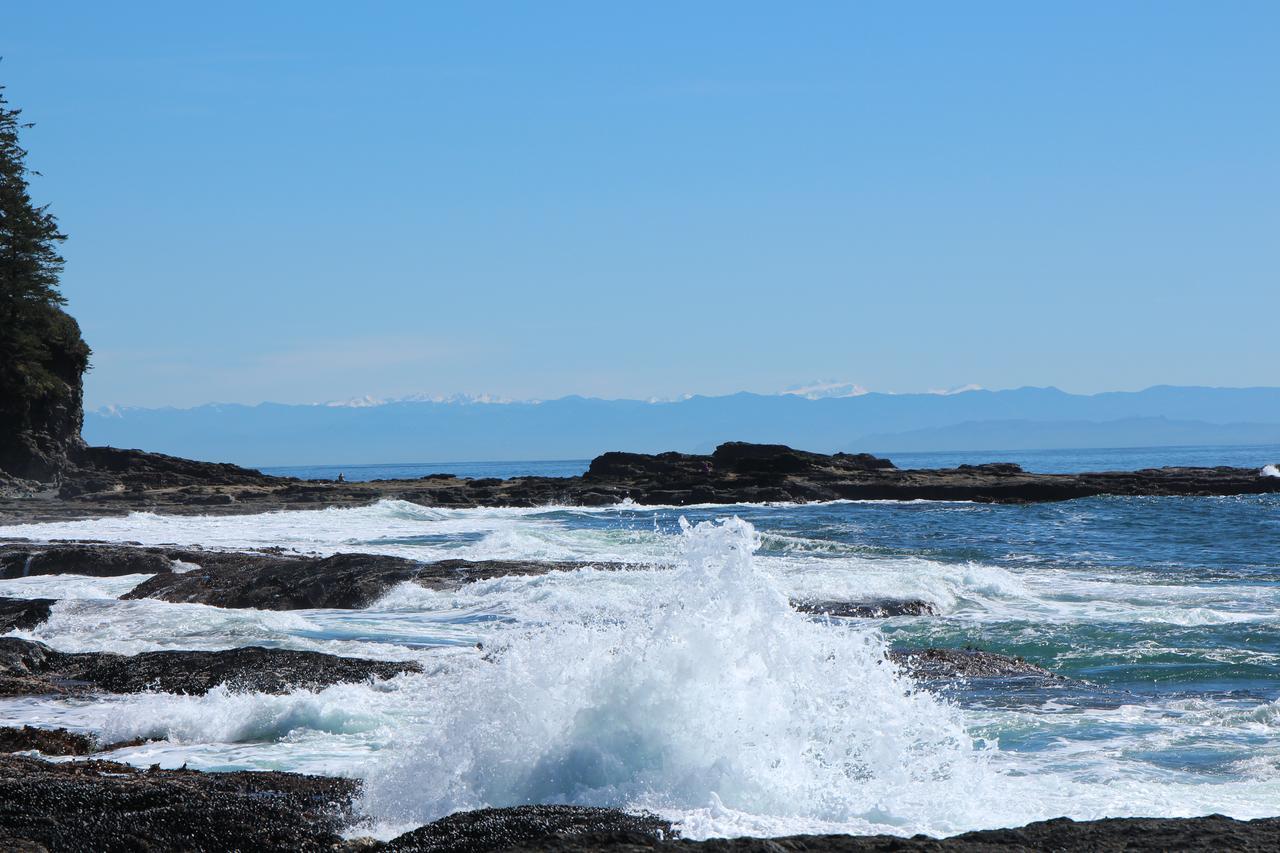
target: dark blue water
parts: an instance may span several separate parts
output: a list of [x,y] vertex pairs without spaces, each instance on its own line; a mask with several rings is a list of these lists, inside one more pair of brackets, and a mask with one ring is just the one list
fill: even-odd
[[[978,451],[891,453],[884,454],[902,468],[949,468],[959,465],[998,461],[1019,463],[1025,470],[1043,473],[1120,470],[1167,466],[1208,466],[1257,467],[1280,462],[1280,445],[1244,446],[1208,446],[1066,450]],[[368,465],[331,465],[268,467],[260,468],[264,473],[308,479],[333,480],[341,473],[351,482],[380,479],[413,479],[433,473],[449,473],[461,477],[504,479],[523,476],[563,477],[580,475],[586,471],[590,459],[545,461],[434,462]]]
[[259,468],[262,472],[273,475],[303,479],[335,480],[341,473],[346,480],[354,482],[391,479],[416,479],[430,474],[445,473],[464,478],[494,478],[507,479],[526,476],[563,477],[578,476],[586,471],[591,460],[554,460],[550,461],[503,461],[406,463],[363,465],[271,466]]

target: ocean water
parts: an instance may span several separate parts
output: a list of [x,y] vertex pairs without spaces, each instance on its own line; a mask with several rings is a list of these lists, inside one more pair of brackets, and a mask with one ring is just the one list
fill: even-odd
[[[1244,818],[1280,813],[1280,496],[1221,498],[1097,498],[1027,507],[931,502],[842,502],[806,505],[441,510],[388,500],[368,507],[229,517],[130,517],[0,528],[0,535],[242,547],[277,545],[306,552],[367,551],[421,558],[530,558],[630,564],[477,583],[447,594],[403,584],[367,610],[274,613],[118,599],[143,578],[45,577],[0,582],[0,594],[59,597],[50,621],[22,635],[67,651],[217,648],[256,644],[424,663],[424,674],[277,696],[216,690],[201,698],[154,693],[94,700],[0,699],[0,719],[93,732],[110,741],[145,736],[159,739],[112,755],[139,765],[293,770],[364,778],[363,824],[351,830],[386,836],[459,809],[530,802],[572,802],[650,809],[676,820],[691,837],[829,831],[949,834],[1057,816],[1193,815],[1217,812]],[[1061,681],[971,681],[926,691],[902,675],[883,656],[889,646],[971,646],[1025,657],[1064,676]],[[787,600],[887,598],[926,599],[939,615],[878,620],[832,620],[795,614]],[[1278,454],[1263,450],[1244,464],[1274,464]]]

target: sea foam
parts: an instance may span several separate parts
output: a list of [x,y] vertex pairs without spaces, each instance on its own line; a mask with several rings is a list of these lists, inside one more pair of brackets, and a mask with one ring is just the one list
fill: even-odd
[[691,813],[702,810],[838,822],[947,826],[947,808],[988,774],[984,748],[972,741],[953,708],[913,688],[886,660],[878,631],[818,623],[793,612],[775,582],[753,563],[758,534],[746,521],[731,519],[685,527],[679,567],[659,584],[650,584],[605,610],[588,609],[580,619],[526,623],[486,647],[484,658],[451,675],[447,688],[421,681],[423,713],[434,725],[401,736],[365,774],[364,808],[375,821],[398,824],[428,821],[460,809],[538,802],[565,802]]

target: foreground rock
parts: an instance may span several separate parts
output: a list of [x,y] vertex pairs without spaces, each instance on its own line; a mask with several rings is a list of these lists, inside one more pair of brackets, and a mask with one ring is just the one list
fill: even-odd
[[351,801],[358,787],[350,780],[271,772],[205,773],[183,770],[142,770],[106,761],[52,763],[32,758],[0,754],[0,849],[33,851],[218,850],[332,850],[345,846],[339,832],[351,819]]
[[941,840],[919,835],[909,839],[890,836],[810,835],[762,839],[758,838],[713,839],[700,842],[671,839],[660,840],[638,834],[622,837],[571,836],[557,839],[534,838],[490,848],[474,847],[417,848],[439,850],[556,851],[560,853],[586,853],[590,851],[663,851],[691,853],[868,853],[981,853],[1049,851],[1056,853],[1107,853],[1111,851],[1131,853],[1165,853],[1169,851],[1233,851],[1251,853],[1280,850],[1280,818],[1240,821],[1216,815],[1207,817],[1171,819],[1151,818],[1112,819],[1078,822],[1063,818],[1033,823],[1019,828],[977,831]]
[[655,455],[613,452],[597,456],[584,476],[559,478],[465,479],[439,474],[408,480],[343,483],[272,477],[248,469],[112,448],[85,448],[75,455],[76,463],[65,472],[60,487],[0,497],[0,518],[11,521],[91,517],[146,510],[183,514],[248,513],[282,509],[361,506],[383,499],[398,499],[433,507],[578,505],[603,507],[628,499],[645,505],[860,499],[891,500],[959,500],[998,503],[1053,501],[1101,495],[1228,495],[1280,493],[1280,478],[1263,476],[1258,468],[1168,468],[1077,474],[1033,474],[1012,463],[965,465],[950,469],[899,470],[891,461],[866,454],[816,454],[781,446],[729,442],[708,456],[669,452]]
[[1280,848],[1280,818],[1243,822],[1219,816],[1185,819],[1119,819],[1079,822],[1063,819],[1035,823],[1019,828],[975,832],[947,839],[831,835],[724,839],[695,842],[678,839],[663,820],[605,809],[565,806],[526,806],[456,814],[404,834],[386,844],[366,839],[343,840],[340,833],[351,823],[358,784],[350,780],[276,772],[203,773],[185,770],[143,770],[107,761],[50,762],[21,756],[0,755],[0,849],[37,851],[216,850],[386,850],[401,853],[477,853],[484,851],[705,851],[709,853],[803,851],[1068,851],[1161,851],[1174,850],[1271,851]]
[[279,694],[296,688],[319,689],[335,684],[390,678],[405,673],[420,672],[422,667],[413,661],[393,662],[340,657],[320,653],[249,647],[220,651],[157,651],[128,656],[105,653],[60,653],[41,643],[8,637],[0,639],[0,696],[35,695],[96,692],[133,693],[150,690],[187,694],[201,694],[223,683],[232,689]]

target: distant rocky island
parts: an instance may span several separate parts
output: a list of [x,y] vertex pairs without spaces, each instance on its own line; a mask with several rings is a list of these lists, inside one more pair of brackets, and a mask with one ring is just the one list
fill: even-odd
[[488,506],[527,507],[550,505],[605,506],[629,501],[643,506],[851,500],[929,500],[1013,503],[1056,501],[1104,495],[1135,496],[1199,496],[1280,493],[1280,479],[1259,469],[1170,467],[1124,472],[1049,474],[1025,472],[1018,464],[997,462],[944,469],[899,469],[889,460],[866,454],[815,454],[783,446],[728,442],[706,455],[670,452],[655,455],[613,452],[596,457],[582,476],[469,479],[439,473],[414,479],[347,482],[279,477],[228,464],[200,462],[138,451],[85,446],[67,437],[45,445],[65,448],[55,475],[47,482],[9,477],[0,490],[0,518],[13,521],[95,517],[143,510],[179,514],[243,514],[285,509],[363,506],[384,499],[404,500],[425,506],[461,508]]

